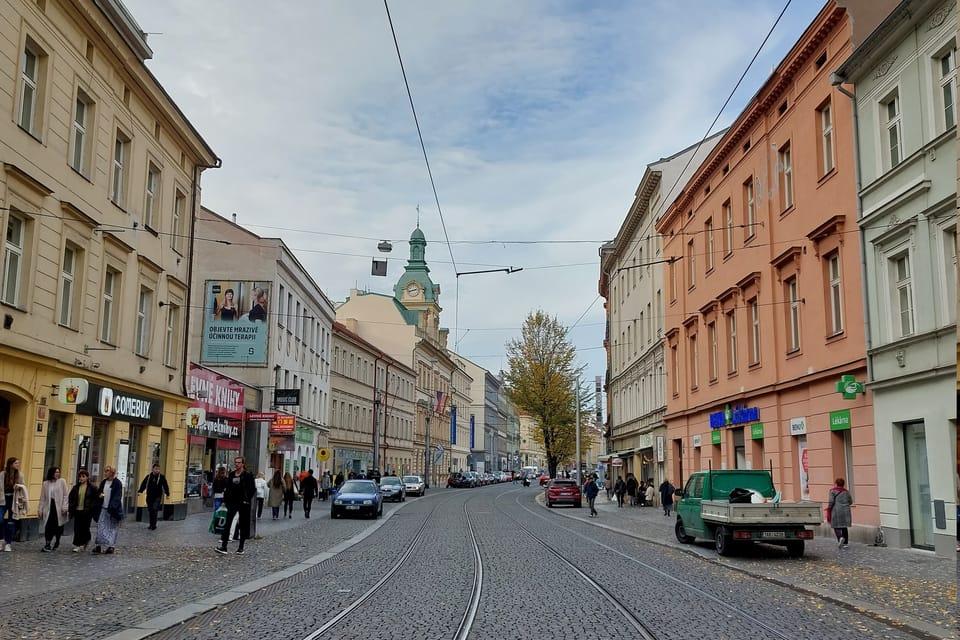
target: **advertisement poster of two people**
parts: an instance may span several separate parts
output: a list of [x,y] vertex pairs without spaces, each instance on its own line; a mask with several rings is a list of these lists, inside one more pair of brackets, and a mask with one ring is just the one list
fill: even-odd
[[205,284],[204,320],[201,359],[203,363],[230,364],[266,364],[269,322],[270,283],[253,281],[222,281],[208,280]]

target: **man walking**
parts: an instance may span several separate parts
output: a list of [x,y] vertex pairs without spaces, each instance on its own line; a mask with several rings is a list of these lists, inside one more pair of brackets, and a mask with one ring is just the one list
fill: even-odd
[[590,517],[596,517],[598,513],[595,508],[595,501],[599,491],[597,476],[595,475],[590,476],[583,486],[583,492],[587,499],[590,510]]
[[146,500],[149,517],[149,530],[157,530],[157,515],[161,508],[164,496],[169,498],[170,494],[169,486],[165,477],[160,471],[160,464],[154,464],[152,468],[152,472],[145,477],[141,483],[138,490],[138,495],[146,492]]
[[239,544],[236,554],[244,554],[244,542],[249,536],[252,500],[256,494],[256,488],[253,474],[246,470],[244,458],[237,456],[234,461],[235,469],[228,475],[223,499],[227,509],[226,523],[221,536],[221,545],[215,549],[218,553],[226,554],[234,517],[239,513]]
[[309,469],[306,475],[300,483],[300,492],[302,500],[304,513],[305,518],[309,519],[312,502],[318,493],[318,483],[314,475],[313,469]]

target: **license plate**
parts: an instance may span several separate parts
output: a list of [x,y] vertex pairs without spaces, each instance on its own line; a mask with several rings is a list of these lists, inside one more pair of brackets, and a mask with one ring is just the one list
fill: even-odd
[[767,538],[785,538],[785,532],[781,531],[767,531],[761,533],[762,537]]
[[360,507],[357,505],[348,505],[346,508],[349,510],[359,510]]

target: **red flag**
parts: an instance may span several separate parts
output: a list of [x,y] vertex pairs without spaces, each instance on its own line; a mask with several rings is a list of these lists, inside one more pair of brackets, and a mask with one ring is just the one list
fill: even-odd
[[436,402],[435,409],[437,414],[442,415],[444,414],[448,396],[441,391],[436,391]]

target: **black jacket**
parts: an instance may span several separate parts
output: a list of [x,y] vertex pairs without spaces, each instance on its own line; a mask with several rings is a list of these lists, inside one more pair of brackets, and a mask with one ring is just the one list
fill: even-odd
[[[122,503],[123,486],[121,481],[115,477],[111,482],[111,495],[109,503],[103,505],[107,510],[108,514],[115,520],[123,520],[124,514]],[[108,481],[105,478],[100,485],[98,497],[103,496],[106,485]]]
[[238,508],[243,504],[250,504],[256,494],[256,488],[253,474],[247,471],[242,471],[238,475],[236,471],[231,471],[228,476],[224,492],[224,504],[229,508]]
[[68,508],[70,516],[73,517],[79,509],[94,516],[94,512],[99,506],[99,489],[88,482],[83,504],[79,505],[79,484],[76,484],[70,491],[68,498]]
[[165,476],[161,473],[155,478],[151,472],[144,478],[139,487],[138,493],[142,493],[146,490],[146,498],[148,502],[160,499],[163,496],[169,497],[170,491]]
[[311,475],[309,475],[300,482],[300,493],[305,498],[315,498],[318,494],[318,483],[315,477]]

